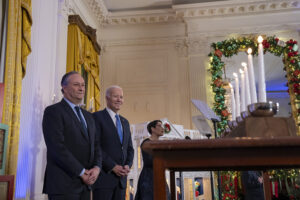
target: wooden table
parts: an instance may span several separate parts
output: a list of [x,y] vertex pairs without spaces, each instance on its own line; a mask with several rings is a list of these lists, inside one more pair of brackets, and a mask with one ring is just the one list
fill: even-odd
[[[176,140],[154,141],[149,141],[143,145],[143,149],[153,155],[154,185],[154,200],[161,200],[166,199],[165,176],[165,170],[168,169],[174,171],[196,171],[251,170],[264,170],[278,168],[300,168],[300,137],[295,136],[291,137],[261,138],[228,138],[204,140]],[[271,198],[270,194],[266,194],[266,200],[272,199]],[[270,193],[269,191],[265,191],[265,193]],[[170,191],[174,191],[173,187]],[[174,187],[174,182],[171,186]]]

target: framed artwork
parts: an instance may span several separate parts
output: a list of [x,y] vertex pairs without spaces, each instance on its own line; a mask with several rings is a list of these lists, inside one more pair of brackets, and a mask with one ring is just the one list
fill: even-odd
[[5,173],[5,169],[6,153],[7,147],[8,131],[8,126],[4,124],[1,124],[0,122],[0,175],[2,175]]
[[5,176],[0,175],[0,199],[3,200],[13,200],[13,196],[14,180],[14,176],[12,175],[3,175]]

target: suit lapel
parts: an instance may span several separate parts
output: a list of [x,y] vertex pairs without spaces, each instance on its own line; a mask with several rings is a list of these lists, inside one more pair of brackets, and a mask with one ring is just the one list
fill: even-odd
[[82,126],[81,127],[81,123],[76,115],[68,103],[63,99],[62,101],[61,101],[65,108],[68,114],[71,116],[72,120],[74,120],[77,127],[80,131],[81,133],[88,142],[89,140],[89,139],[87,135],[85,133]]

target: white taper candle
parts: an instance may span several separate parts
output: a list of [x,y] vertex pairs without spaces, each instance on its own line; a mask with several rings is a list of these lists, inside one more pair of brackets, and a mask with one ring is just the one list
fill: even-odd
[[251,98],[251,104],[256,103],[257,103],[257,98],[256,89],[255,80],[253,64],[252,50],[250,47],[247,52],[248,52],[248,61],[249,77],[250,92]]
[[236,117],[240,117],[240,102],[239,87],[239,82],[238,75],[235,73],[233,73],[233,75],[235,78],[235,95],[236,111]]
[[267,102],[266,97],[266,91],[265,74],[264,58],[263,51],[263,47],[262,43],[263,39],[260,35],[258,38],[259,45],[258,48],[258,62],[259,66],[258,89],[258,102]]
[[246,107],[245,94],[245,78],[244,73],[242,69],[238,70],[240,71],[241,79],[240,83],[241,87],[241,112],[242,112],[246,111]]
[[231,119],[232,121],[236,120],[236,106],[234,93],[233,86],[232,87],[231,83],[229,83],[231,94],[230,92],[231,96],[231,115],[232,119]]

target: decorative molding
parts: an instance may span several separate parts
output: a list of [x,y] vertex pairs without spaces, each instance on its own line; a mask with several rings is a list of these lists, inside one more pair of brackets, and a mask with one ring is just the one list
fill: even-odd
[[207,47],[210,45],[207,43],[206,37],[201,37],[203,38],[188,38],[187,42],[186,40],[186,44],[188,47],[188,52],[190,55],[193,54],[205,54],[206,56],[208,49],[207,51]]
[[188,56],[188,45],[186,41],[186,39],[180,39],[179,41],[179,39],[175,41],[175,48],[177,51],[179,55],[184,57]]
[[105,5],[104,4],[103,0],[86,0],[87,3],[89,8],[90,8],[92,12],[96,18],[97,20],[100,24],[104,24],[108,17],[109,13]]
[[223,30],[221,31],[219,30],[207,32],[206,33],[204,29],[203,32],[197,32],[197,36],[204,38],[218,37],[231,36],[234,34],[241,36],[245,35],[245,33],[250,34],[267,34],[274,35],[275,32],[284,32],[299,31],[300,21],[296,24],[287,24],[283,25],[279,24],[273,25],[255,26],[249,26],[234,28],[230,28],[230,30]]
[[160,38],[142,39],[137,39],[111,40],[101,40],[101,42],[100,43],[102,48],[105,47],[107,48],[115,46],[125,46],[142,45],[154,45],[175,44],[176,42],[181,43],[178,41],[181,41],[185,39],[181,37],[171,38],[160,37]]
[[81,19],[79,15],[69,15],[69,24],[76,24],[84,34],[86,34],[92,42],[94,48],[99,55],[101,50],[101,49],[98,43],[97,42],[96,33],[96,29],[94,29],[91,27],[85,24],[82,19]]
[[176,15],[185,18],[205,17],[209,17],[222,16],[220,17],[235,15],[248,15],[262,13],[262,14],[270,12],[300,10],[300,0],[274,0],[270,1],[266,0],[260,0],[258,1],[242,1],[238,2],[234,1],[228,1],[228,3],[224,3],[221,5],[215,3],[209,4],[206,6],[201,6],[197,7],[197,4],[188,5],[182,6],[174,6],[176,11]]
[[73,6],[70,0],[61,0],[59,1],[58,10],[58,14],[61,15],[67,22],[68,17],[70,14],[71,13],[72,13],[73,8],[72,8]]
[[148,14],[135,15],[117,16],[111,16],[106,20],[106,24],[111,25],[117,25],[136,24],[151,24],[158,23],[183,22],[183,19],[175,15],[175,12],[170,13],[172,14],[167,14],[163,13],[159,14],[152,14],[154,13]]
[[221,4],[220,2],[216,3],[215,2],[180,5],[173,5],[171,9],[139,11],[125,12],[109,12],[105,6],[103,0],[86,0],[90,9],[101,25],[115,25],[138,24],[160,23],[181,22],[187,19],[194,18],[221,17],[239,15],[255,15],[261,13],[261,14],[275,12],[298,11],[300,10],[300,0],[251,0],[247,1],[241,0],[233,0],[227,1]]

